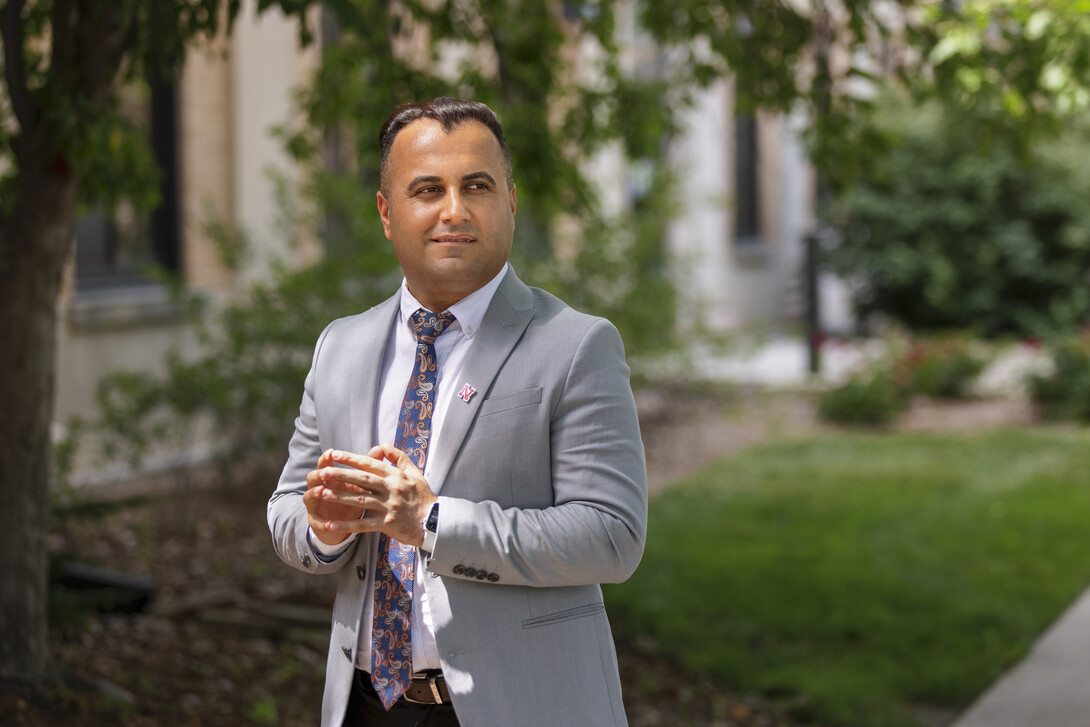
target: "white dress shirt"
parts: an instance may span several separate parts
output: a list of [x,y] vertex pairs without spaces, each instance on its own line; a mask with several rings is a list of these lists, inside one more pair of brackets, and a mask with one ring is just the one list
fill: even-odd
[[[445,415],[454,396],[451,389],[461,389],[460,374],[472,343],[493,297],[509,267],[505,266],[488,284],[448,308],[456,319],[435,341],[437,364],[437,397],[432,416],[428,453],[434,452],[441,437]],[[400,290],[400,307],[385,348],[381,377],[381,388],[376,410],[376,429],[382,443],[394,443],[397,427],[408,381],[416,359],[417,339],[410,317],[423,306],[408,290],[407,283],[403,280]],[[411,632],[413,671],[441,668],[428,601],[425,575],[419,552],[415,574]],[[373,594],[365,598],[356,656],[356,667],[370,672],[373,611]],[[348,549],[357,536],[353,535],[337,546],[327,546],[308,532],[308,538],[317,554],[324,560],[333,560]],[[424,470],[425,480],[428,475],[429,458]],[[373,589],[373,576],[366,581]]]

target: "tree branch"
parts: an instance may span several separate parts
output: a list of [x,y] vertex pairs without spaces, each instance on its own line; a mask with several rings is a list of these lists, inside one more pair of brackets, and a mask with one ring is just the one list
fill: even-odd
[[50,45],[51,59],[50,68],[54,70],[61,69],[66,73],[71,72],[72,37],[73,25],[71,0],[55,0],[53,7],[51,23],[52,27],[52,41]]
[[91,23],[91,12],[81,11],[71,30],[71,61],[73,65],[75,84],[71,90],[78,97],[94,103],[101,102],[106,94],[110,94],[116,76],[126,52],[130,49],[134,41],[135,27],[132,19],[127,25],[123,24],[115,8],[107,7],[100,9],[101,14]]
[[29,90],[24,52],[25,36],[22,14],[26,0],[8,0],[0,11],[0,27],[4,48],[4,76],[13,110],[23,138],[34,128],[37,115]]

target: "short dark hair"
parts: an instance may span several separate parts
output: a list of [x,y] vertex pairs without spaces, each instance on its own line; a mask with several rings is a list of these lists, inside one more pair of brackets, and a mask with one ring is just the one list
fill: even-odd
[[482,103],[447,97],[439,97],[433,100],[399,105],[387,119],[380,130],[379,139],[381,153],[380,172],[380,188],[385,195],[389,190],[387,163],[395,138],[406,126],[420,119],[431,119],[440,123],[445,132],[449,133],[455,128],[465,123],[476,122],[485,126],[492,132],[500,146],[504,160],[508,186],[513,186],[513,175],[510,155],[499,119],[490,107]]

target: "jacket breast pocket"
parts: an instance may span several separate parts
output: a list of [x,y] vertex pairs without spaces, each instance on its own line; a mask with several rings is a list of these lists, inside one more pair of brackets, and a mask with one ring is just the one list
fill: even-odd
[[503,507],[542,508],[554,505],[550,458],[550,419],[543,407],[544,398],[543,387],[504,393],[483,400],[443,485],[445,493],[458,497],[467,497],[476,501],[491,500]]
[[595,602],[574,607],[551,613],[522,620],[523,629],[545,626],[604,613],[605,609],[603,602]]
[[482,402],[477,418],[482,418],[502,412],[518,408],[539,404],[542,399],[542,387],[535,388],[491,397]]

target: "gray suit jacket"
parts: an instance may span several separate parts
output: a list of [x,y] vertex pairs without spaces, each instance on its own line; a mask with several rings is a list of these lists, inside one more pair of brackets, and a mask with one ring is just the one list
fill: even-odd
[[[599,583],[626,580],[641,559],[646,532],[647,492],[643,449],[620,336],[608,321],[578,313],[547,293],[526,286],[509,270],[487,311],[460,376],[479,392],[467,402],[452,401],[436,450],[430,453],[429,483],[440,499],[440,527],[433,555],[421,564],[431,574],[427,589],[443,669],[462,727],[608,726],[626,725],[614,648]],[[377,535],[365,535],[333,563],[321,562],[306,541],[307,519],[302,500],[306,475],[327,447],[366,453],[376,442],[373,425],[383,351],[398,305],[397,295],[366,312],[331,323],[318,340],[284,471],[267,509],[277,554],[291,566],[314,573],[339,572],[322,712],[322,727],[340,726],[349,695],[360,621],[376,555]],[[454,397],[462,387],[461,379],[439,395]]]

